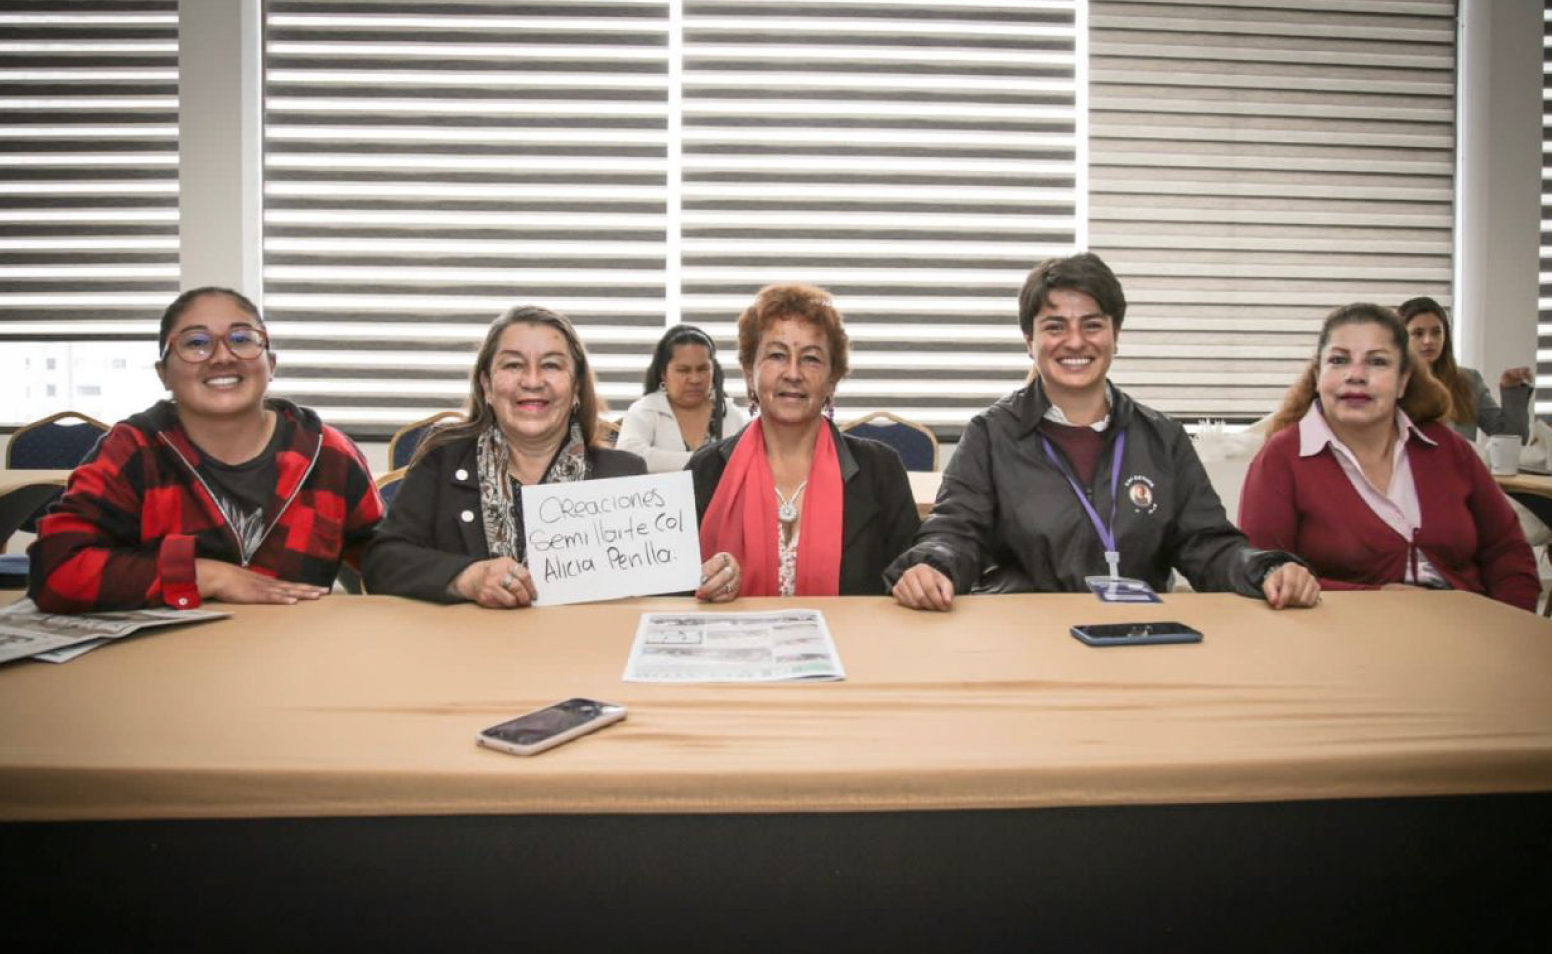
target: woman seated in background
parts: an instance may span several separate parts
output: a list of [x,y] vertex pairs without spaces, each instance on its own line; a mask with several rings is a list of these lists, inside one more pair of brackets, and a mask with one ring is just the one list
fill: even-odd
[[249,299],[230,289],[206,287],[182,293],[164,312],[159,329],[157,373],[172,397],[115,425],[73,474],[61,503],[42,519],[30,555],[30,595],[44,612],[87,612],[162,606],[193,609],[205,599],[236,603],[293,603],[327,594],[344,557],[353,562],[382,517],[382,504],[364,457],[347,436],[321,423],[313,411],[265,395],[276,364],[259,311]]
[[1470,445],[1441,421],[1449,407],[1449,395],[1409,353],[1407,330],[1396,314],[1381,306],[1359,303],[1336,309],[1324,322],[1314,360],[1272,420],[1269,439],[1248,470],[1239,511],[1241,525],[1255,545],[1290,549],[1306,559],[1329,589],[1455,588],[1480,593],[1525,609],[1534,609],[1540,590],[1534,559],[1509,504]]
[[1127,304],[1119,280],[1099,257],[1087,253],[1044,261],[1030,273],[1019,296],[1019,322],[1037,373],[1031,382],[972,419],[944,473],[938,500],[912,546],[887,571],[897,602],[914,609],[949,610],[955,596],[977,585],[1001,591],[1084,592],[1090,577],[1135,578],[1159,592],[1167,588],[1173,567],[1183,571],[1196,591],[1230,591],[1266,599],[1275,608],[1315,604],[1320,591],[1310,572],[1288,553],[1255,551],[1229,522],[1187,434],[1178,422],[1133,400],[1107,380]]
[[644,396],[633,403],[622,420],[617,447],[643,457],[651,473],[682,470],[693,451],[706,443],[714,443],[742,428],[749,418],[725,395],[723,374],[712,339],[698,327],[680,324],[669,329],[659,341],[644,380]]
[[1479,429],[1487,435],[1512,434],[1524,439],[1529,438],[1529,407],[1533,392],[1531,370],[1527,367],[1507,368],[1500,377],[1499,386],[1502,406],[1494,402],[1482,375],[1475,369],[1458,366],[1454,358],[1449,320],[1444,308],[1431,298],[1419,297],[1404,302],[1397,311],[1409,334],[1411,351],[1449,393],[1452,407],[1444,422],[1468,440],[1475,440]]
[[[369,591],[448,603],[468,600],[493,609],[529,606],[536,594],[528,568],[520,486],[645,474],[645,463],[635,454],[596,445],[598,408],[597,386],[585,350],[573,326],[564,316],[538,306],[513,307],[491,324],[472,370],[469,402],[463,422],[439,428],[425,438],[411,462],[390,513],[364,559],[363,577]],[[697,596],[707,599],[727,599],[722,590],[737,574],[724,555]]]
[[740,433],[698,450],[688,463],[694,479],[703,555],[726,550],[742,570],[729,592],[760,596],[882,595],[884,566],[909,544],[919,522],[906,473],[897,452],[884,444],[843,434],[822,414],[848,370],[848,340],[841,317],[824,290],[803,284],[764,287],[738,320],[739,358],[757,416]]

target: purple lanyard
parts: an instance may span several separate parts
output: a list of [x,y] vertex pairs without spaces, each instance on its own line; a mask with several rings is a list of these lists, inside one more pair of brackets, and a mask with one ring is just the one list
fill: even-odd
[[1111,578],[1119,578],[1119,554],[1114,531],[1120,493],[1119,478],[1124,450],[1126,433],[1123,429],[1117,436],[1112,452],[1111,471],[1112,508],[1109,526],[1104,523],[1076,480],[1061,463],[1049,440],[1042,434],[1041,441],[1047,456],[1067,480],[1092,523],[1105,549],[1105,558],[1109,568]]

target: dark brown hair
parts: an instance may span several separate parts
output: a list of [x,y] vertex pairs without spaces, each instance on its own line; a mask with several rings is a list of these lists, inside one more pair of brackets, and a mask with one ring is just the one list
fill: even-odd
[[603,409],[586,351],[572,323],[563,314],[538,306],[527,305],[512,307],[494,321],[489,328],[470,374],[470,393],[463,421],[435,429],[420,444],[409,466],[413,467],[434,447],[477,435],[488,429],[495,420],[494,412],[485,398],[484,383],[491,372],[501,337],[508,328],[520,324],[538,325],[553,328],[566,340],[573,363],[577,407],[575,411],[585,444],[594,445],[598,434],[598,413]]
[[1369,303],[1355,303],[1334,309],[1324,321],[1319,336],[1315,356],[1288,391],[1268,427],[1268,436],[1294,425],[1302,419],[1317,396],[1320,358],[1336,328],[1350,325],[1375,324],[1387,330],[1400,355],[1399,374],[1411,373],[1406,386],[1397,403],[1415,423],[1420,425],[1446,417],[1450,409],[1450,394],[1425,367],[1414,363],[1410,354],[1407,329],[1395,312],[1380,305]]
[[1086,252],[1071,256],[1046,259],[1034,267],[1026,278],[1019,295],[1019,319],[1021,331],[1026,340],[1032,337],[1035,318],[1041,308],[1047,305],[1052,291],[1066,289],[1085,293],[1094,299],[1105,315],[1111,318],[1115,330],[1119,333],[1125,316],[1127,304],[1120,282],[1105,262],[1093,253]]
[[165,356],[169,337],[178,320],[198,299],[208,295],[219,295],[227,297],[242,311],[251,317],[260,330],[265,330],[264,321],[257,306],[248,298],[239,292],[229,288],[214,286],[205,286],[186,291],[177,296],[164,312],[160,321],[158,340],[158,356]]
[[1416,297],[1406,301],[1396,310],[1409,332],[1412,320],[1422,315],[1432,314],[1438,317],[1443,328],[1444,336],[1440,356],[1433,361],[1429,371],[1449,391],[1452,407],[1449,419],[1458,423],[1474,423],[1477,416],[1476,397],[1470,383],[1460,371],[1453,356],[1453,334],[1450,319],[1444,307],[1430,297]]

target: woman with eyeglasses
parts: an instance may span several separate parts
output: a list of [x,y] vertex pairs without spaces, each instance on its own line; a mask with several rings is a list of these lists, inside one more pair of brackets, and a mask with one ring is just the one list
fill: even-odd
[[258,308],[241,293],[206,286],[183,293],[166,310],[160,322],[158,374],[172,396],[114,426],[73,474],[60,504],[40,522],[38,538],[30,549],[30,595],[43,611],[69,613],[152,607],[193,608],[206,599],[237,603],[291,603],[319,598],[330,590],[342,559],[354,561],[382,518],[383,508],[364,456],[346,435],[322,423],[313,411],[266,394],[276,364]]

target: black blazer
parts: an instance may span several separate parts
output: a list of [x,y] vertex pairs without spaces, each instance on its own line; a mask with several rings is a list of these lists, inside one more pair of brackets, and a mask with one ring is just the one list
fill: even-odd
[[[843,481],[842,556],[839,585],[840,595],[885,595],[888,591],[883,580],[883,569],[911,544],[920,522],[906,472],[896,450],[880,442],[848,435],[827,423],[832,430]],[[694,482],[698,518],[704,516],[741,433],[698,450],[687,464]],[[757,420],[747,426],[760,426]]]
[[[462,601],[448,592],[448,585],[471,563],[490,558],[481,512],[475,439],[469,438],[434,447],[405,476],[389,512],[362,561],[362,577],[370,593],[398,595],[445,603]],[[646,474],[646,463],[635,454],[608,448],[591,447],[586,450],[590,480]]]

